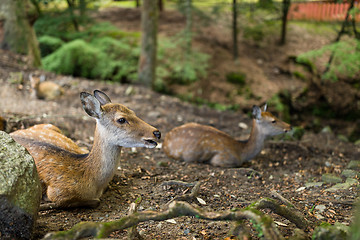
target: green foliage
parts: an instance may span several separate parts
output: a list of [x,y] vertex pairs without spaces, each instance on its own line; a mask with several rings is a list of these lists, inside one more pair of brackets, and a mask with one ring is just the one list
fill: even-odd
[[[140,52],[139,41],[140,43],[140,32],[128,32],[122,31],[113,25],[107,22],[92,24],[88,21],[81,21],[77,19],[82,24],[81,31],[75,31],[73,23],[74,16],[65,11],[61,12],[44,13],[35,23],[35,29],[38,36],[44,59],[44,69],[58,73],[84,77],[105,79],[115,81],[128,81],[137,79],[137,69]],[[184,36],[181,35],[169,40],[163,39],[159,41],[158,52],[158,57],[157,78],[154,83],[156,91],[167,92],[167,82],[189,83],[206,76],[207,63],[209,56],[196,50],[191,51],[189,54],[184,54]]]
[[337,81],[339,76],[346,78],[352,78],[359,73],[360,61],[360,41],[355,39],[351,39],[353,40],[340,41],[323,47],[319,49],[310,51],[300,55],[297,57],[297,61],[301,63],[305,63],[315,69],[315,62],[326,53],[333,53],[333,60],[328,71],[321,77],[325,80]]
[[158,60],[157,77],[173,82],[184,84],[190,83],[196,81],[201,77],[205,77],[208,64],[209,55],[205,54],[193,49],[190,54],[184,54],[184,49],[182,48],[182,44],[181,40],[176,41],[177,38],[175,37],[172,42],[166,39],[162,39],[159,43],[158,54]]
[[291,119],[289,106],[290,105],[286,104],[286,100],[290,97],[288,92],[284,91],[274,95],[268,102],[269,105],[274,106],[275,106],[276,111],[279,113],[281,119],[286,122],[290,122]]
[[245,78],[246,80],[246,74],[241,72],[231,72],[226,74],[226,80],[231,83],[237,84],[241,86],[244,86],[246,83]]
[[293,74],[293,76],[297,78],[302,80],[306,80],[306,78],[304,74],[298,71],[294,71]]
[[129,79],[136,79],[137,69],[137,64],[139,53],[139,48],[132,48],[127,42],[107,37],[96,39],[89,43],[79,39],[70,42],[66,44],[54,53],[43,59],[44,69],[58,73],[89,78],[97,78],[118,81],[125,81]]
[[235,111],[239,110],[240,106],[237,104],[229,104],[229,105],[211,102],[207,100],[200,97],[194,97],[192,93],[187,93],[189,94],[178,95],[177,97],[181,99],[183,101],[189,102],[196,105],[200,106],[205,105],[211,108],[215,109],[219,111],[225,111],[230,110]]
[[134,47],[137,47],[140,37],[140,33],[136,32],[128,32],[122,31],[110,23],[108,22],[101,22],[92,25],[80,32],[72,32],[66,35],[68,40],[83,39],[87,41],[90,41],[97,38],[107,37],[119,40],[121,40],[125,41],[125,38],[127,43]]
[[327,223],[323,223],[319,225],[321,226],[316,227],[314,231],[313,230],[312,239],[315,240],[329,240],[327,239],[337,240],[348,239],[349,235],[349,227],[337,222],[333,225]]
[[260,238],[262,238],[264,234],[262,228],[261,223],[257,223],[257,222],[251,219],[250,221],[253,225],[253,226],[255,229],[257,233],[257,236]]
[[268,36],[274,35],[274,33],[278,28],[278,24],[276,21],[270,20],[264,21],[266,20],[259,20],[258,22],[254,22],[249,24],[249,25],[244,26],[244,38],[250,39],[260,44]]
[[59,74],[66,74],[76,76],[80,76],[90,78],[105,78],[108,74],[108,69],[109,63],[107,55],[98,49],[89,44],[82,40],[76,40],[69,43],[63,45],[62,47],[52,54],[48,56],[43,59],[43,66],[46,70],[55,72]]
[[126,81],[133,80],[137,79],[137,65],[140,53],[140,49],[131,45],[125,40],[117,40],[113,38],[107,37],[96,39],[90,43],[96,48],[107,56],[109,64],[107,67],[105,75],[101,75],[107,79],[115,81]]
[[60,39],[55,37],[45,35],[45,36],[40,37],[38,40],[41,53],[41,56],[44,57],[54,52],[61,47],[64,43],[65,42]]
[[70,15],[59,12],[55,13],[52,13],[44,14],[35,22],[34,27],[37,36],[45,36],[45,35],[67,40],[67,35],[72,32],[74,31],[73,20],[71,16]]

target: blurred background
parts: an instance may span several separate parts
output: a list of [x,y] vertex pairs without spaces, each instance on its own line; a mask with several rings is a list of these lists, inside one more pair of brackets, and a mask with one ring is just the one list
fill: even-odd
[[0,36],[1,50],[0,71],[3,80],[20,84],[31,75],[33,79],[32,88],[36,88],[35,74],[40,82],[44,82],[40,75],[51,72],[56,74],[124,84],[144,85],[162,94],[172,95],[197,105],[207,105],[220,111],[231,110],[248,113],[253,104],[261,105],[267,103],[280,118],[295,125],[296,136],[301,137],[304,130],[321,131],[333,131],[341,140],[359,143],[360,135],[360,41],[359,24],[360,18],[359,3],[353,0],[343,1],[321,1],[261,0],[257,1],[233,0],[139,0],[135,1],[107,0],[1,0],[0,5]]

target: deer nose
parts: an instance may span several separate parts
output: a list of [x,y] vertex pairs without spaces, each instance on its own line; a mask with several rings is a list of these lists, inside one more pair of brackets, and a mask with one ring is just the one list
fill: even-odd
[[161,138],[161,132],[157,130],[158,131],[154,131],[153,133],[156,138],[159,139]]

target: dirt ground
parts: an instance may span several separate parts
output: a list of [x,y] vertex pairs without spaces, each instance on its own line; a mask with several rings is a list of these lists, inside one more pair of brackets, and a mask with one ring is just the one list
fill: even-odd
[[[307,182],[319,182],[323,173],[332,173],[339,176],[350,161],[360,159],[360,148],[351,143],[343,142],[330,133],[313,134],[309,130],[300,141],[269,140],[261,153],[244,167],[251,168],[260,174],[256,177],[248,174],[240,168],[225,169],[203,164],[187,164],[170,159],[165,155],[160,147],[155,149],[123,149],[120,166],[109,187],[102,197],[100,207],[93,209],[52,210],[40,212],[34,239],[40,239],[48,232],[66,230],[82,221],[109,221],[119,219],[128,213],[129,205],[141,195],[143,200],[138,210],[159,210],[172,199],[190,190],[185,187],[163,188],[162,183],[169,180],[179,180],[187,182],[201,181],[199,197],[205,201],[205,205],[195,201],[191,202],[207,210],[218,211],[247,207],[252,201],[269,196],[273,189],[290,201],[311,221],[319,220],[331,223],[339,222],[347,225],[351,223],[353,206],[358,190],[356,186],[349,189],[332,192],[324,191],[334,184],[324,184],[318,187],[304,187]],[[196,122],[213,126],[239,139],[246,139],[250,131],[250,119],[246,113],[226,111],[221,112],[205,107],[199,107],[183,102],[176,98],[156,93],[140,86],[93,81],[46,73],[48,78],[62,85],[66,90],[64,95],[55,101],[48,101],[32,98],[29,89],[28,74],[36,71],[20,64],[25,59],[3,51],[0,57],[0,115],[8,121],[8,131],[40,123],[48,122],[58,126],[81,146],[91,147],[95,121],[86,115],[80,106],[79,92],[99,89],[107,93],[114,102],[122,103],[135,111],[137,115],[160,130],[163,136],[174,127],[189,122]],[[182,216],[171,221],[156,222],[152,221],[140,224],[137,229],[145,239],[224,239],[231,226],[231,222],[210,222]],[[262,103],[273,92],[277,91],[282,87],[300,86],[297,82],[272,70],[282,64],[284,59],[276,61],[275,54],[281,55],[285,48],[274,54],[266,53],[259,57],[257,48],[250,49],[249,45],[240,59],[240,63],[247,63],[254,76],[261,75],[259,86],[265,90],[259,94],[262,98],[253,103]],[[284,235],[291,236],[295,228],[294,224],[276,215],[268,213],[281,224],[277,226]],[[117,23],[129,29],[136,29],[138,18],[118,19]],[[172,30],[182,26],[178,22],[167,19],[170,25],[159,25],[160,32],[166,28]],[[219,96],[223,86],[212,82],[209,86],[214,97]],[[228,60],[221,71],[233,70],[228,52],[221,56]],[[126,239],[127,231],[121,231],[112,233],[111,238]],[[19,72],[23,74],[24,82],[9,81]],[[103,18],[125,16],[111,12],[113,14],[104,14]],[[312,224],[305,232],[310,236],[316,224]],[[326,205],[323,213],[313,207],[318,205]],[[227,52],[223,47],[217,48],[212,49],[221,53]],[[304,34],[304,39],[316,45],[309,36]],[[257,59],[265,59],[264,66],[259,66]],[[246,123],[247,129],[240,128],[238,123]],[[244,107],[252,101],[240,102]],[[262,58],[268,54],[268,59]],[[269,106],[270,112],[273,106]]]

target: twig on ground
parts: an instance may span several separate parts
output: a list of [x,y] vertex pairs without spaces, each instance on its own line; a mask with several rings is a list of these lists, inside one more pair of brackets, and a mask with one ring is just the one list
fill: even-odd
[[289,207],[293,207],[294,209],[294,205],[289,201],[277,192],[274,190],[273,190],[270,192],[272,197],[277,199],[281,201],[281,202],[285,204]]
[[194,199],[198,196],[200,190],[200,186],[201,182],[188,183],[186,182],[174,180],[170,180],[172,181],[167,181],[162,183],[163,186],[167,186],[178,185],[188,187],[193,187],[190,193],[187,193],[180,196],[177,196],[171,200],[166,204],[166,206],[175,201],[190,201]]

